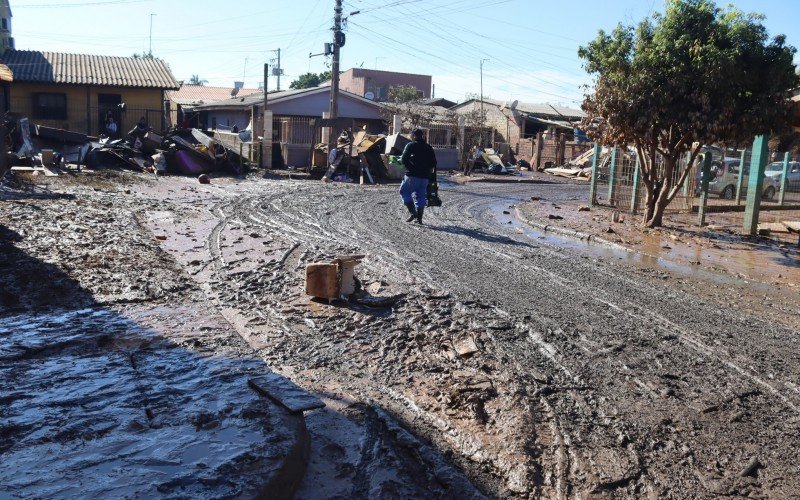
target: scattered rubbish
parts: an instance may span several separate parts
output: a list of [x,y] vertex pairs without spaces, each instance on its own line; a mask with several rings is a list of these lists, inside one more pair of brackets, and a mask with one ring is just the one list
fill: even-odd
[[318,298],[332,300],[351,295],[356,291],[356,282],[354,274],[354,267],[366,256],[362,255],[349,255],[335,258],[332,263],[314,263],[306,265],[305,290],[306,294]]
[[753,457],[750,461],[739,473],[739,477],[745,477],[753,475],[757,470],[763,466],[757,457]]
[[550,214],[548,215],[548,219],[553,220],[562,220],[564,217],[558,215]]
[[475,353],[479,351],[479,350],[472,335],[467,334],[460,337],[454,340],[453,343],[454,348],[459,356],[468,357]]
[[385,296],[363,295],[355,296],[351,298],[353,302],[370,307],[377,308],[383,308],[392,306],[401,300],[406,294],[396,294],[398,295]]
[[6,129],[15,131],[11,136],[15,153],[9,153],[10,164],[14,171],[57,176],[61,170],[74,168],[78,170],[83,166],[93,169],[117,168],[162,174],[169,172],[194,176],[221,169],[225,169],[240,175],[249,163],[230,148],[197,129],[171,129],[163,133],[147,130],[131,134],[124,138],[94,137],[80,133],[31,123],[26,117],[16,120],[7,118]]
[[586,212],[590,211],[590,207],[586,206],[581,206],[578,208],[578,212]]
[[198,178],[199,183],[202,184],[210,184],[211,182],[209,176],[206,174],[201,174]]

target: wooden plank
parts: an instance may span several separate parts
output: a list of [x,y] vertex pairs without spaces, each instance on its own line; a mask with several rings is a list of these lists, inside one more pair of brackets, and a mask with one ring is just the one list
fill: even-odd
[[783,221],[781,222],[789,231],[793,232],[800,233],[800,221]]
[[271,373],[264,376],[252,378],[248,380],[248,385],[258,393],[265,396],[282,405],[292,412],[296,413],[326,407],[325,403],[318,398],[309,393],[295,384],[290,380],[276,373]]

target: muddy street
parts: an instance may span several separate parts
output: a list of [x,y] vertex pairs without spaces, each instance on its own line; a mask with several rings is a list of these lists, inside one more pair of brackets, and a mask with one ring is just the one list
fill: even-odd
[[[256,356],[268,367],[322,398],[328,408],[307,413],[312,453],[298,498],[319,498],[321,482],[343,496],[589,497],[790,496],[799,488],[800,383],[798,339],[800,302],[797,291],[769,288],[727,274],[648,262],[622,250],[541,233],[515,218],[515,206],[534,197],[557,204],[586,198],[586,186],[569,182],[530,184],[442,183],[443,207],[427,210],[425,226],[406,224],[396,186],[359,186],[252,177],[242,181],[216,179],[209,186],[181,178],[60,187],[83,204],[97,208],[52,224],[49,237],[100,217],[125,228],[107,242],[120,254],[118,263],[107,263],[98,249],[83,247],[85,266],[65,246],[53,253],[31,216],[12,218],[7,227],[24,238],[16,244],[30,254],[48,255],[47,262],[81,284],[81,300],[111,308],[151,305],[172,308],[170,296],[215,312],[231,326],[228,335],[246,343],[248,364]],[[316,302],[303,295],[304,265],[346,254],[367,255],[356,271],[362,291],[350,302]],[[34,286],[5,294],[3,322],[20,313],[21,297],[40,297],[41,306],[54,307],[66,304]],[[76,230],[74,248],[82,248],[82,232]],[[153,255],[144,261],[133,257],[146,250]],[[34,204],[46,208],[52,200],[40,199]]]

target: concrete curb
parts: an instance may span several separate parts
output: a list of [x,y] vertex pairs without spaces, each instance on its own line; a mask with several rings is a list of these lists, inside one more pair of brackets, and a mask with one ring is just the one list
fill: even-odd
[[519,207],[515,207],[515,214],[518,219],[524,223],[534,228],[545,232],[549,232],[560,235],[581,240],[581,241],[592,242],[616,249],[623,250],[634,254],[635,250],[611,241],[586,233],[581,232],[571,229],[553,225],[544,224],[532,221],[523,214]]
[[[276,472],[266,483],[262,485],[255,497],[261,499],[288,499],[293,497],[295,492],[304,479],[310,455],[310,446],[311,438],[306,426],[304,413],[293,413],[284,408],[285,413],[282,423],[283,427],[290,430],[294,437],[294,443]],[[283,408],[276,403],[277,407]]]
[[461,184],[477,183],[520,184],[546,184],[550,182],[548,181],[538,179],[522,178],[514,178],[499,176],[497,178],[491,177],[472,177],[459,181],[452,181]]

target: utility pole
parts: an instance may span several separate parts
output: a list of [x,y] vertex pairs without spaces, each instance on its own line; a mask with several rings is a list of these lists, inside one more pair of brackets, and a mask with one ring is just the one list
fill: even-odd
[[490,61],[486,58],[480,60],[480,104],[481,118],[480,141],[480,147],[483,148],[483,133],[485,126],[484,101],[483,103],[483,65],[484,61]]
[[[344,43],[344,35],[342,31],[342,0],[336,0],[333,33],[333,54],[331,75],[329,118],[332,124],[336,122],[338,115],[339,73],[340,55],[340,48]],[[328,146],[328,152],[332,151],[336,144],[337,130],[336,126],[329,127]]]
[[149,45],[149,55],[152,56],[152,34],[153,22],[153,18],[156,14],[151,12],[150,17],[150,24]]
[[277,91],[280,91],[280,79],[282,71],[281,60],[281,48],[277,49]]
[[281,67],[281,48],[271,51],[277,53],[277,58],[272,58],[270,61],[274,63],[272,69],[272,75],[277,77],[277,91],[280,91],[280,79],[282,75],[283,71]]
[[[263,89],[264,95],[263,100],[262,125],[262,136],[261,149],[259,157],[260,166],[267,168],[272,168],[272,132],[271,113],[268,113],[267,107],[268,103],[268,73],[269,65],[265,62],[263,70]],[[253,126],[252,137],[253,142],[257,137],[257,131],[254,122]]]

